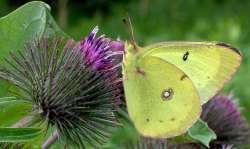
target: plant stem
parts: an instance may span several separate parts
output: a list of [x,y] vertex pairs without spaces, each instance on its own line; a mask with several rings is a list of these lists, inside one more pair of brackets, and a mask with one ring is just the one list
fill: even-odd
[[54,142],[58,139],[59,135],[57,131],[53,132],[51,136],[42,144],[42,149],[47,149],[54,143],[56,143]]
[[28,123],[31,117],[32,116],[26,116],[24,117],[20,120],[11,126],[13,128],[19,128],[23,126]]

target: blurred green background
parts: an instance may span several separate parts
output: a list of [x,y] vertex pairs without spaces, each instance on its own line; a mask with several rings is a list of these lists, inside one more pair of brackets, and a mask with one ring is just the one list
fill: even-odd
[[[241,50],[243,54],[243,63],[238,72],[229,83],[225,86],[224,93],[231,94],[238,100],[244,114],[250,122],[250,35],[250,0],[244,0],[178,0],[92,0],[43,0],[51,6],[53,15],[60,26],[66,33],[76,39],[80,39],[86,35],[95,25],[99,25],[101,34],[105,34],[113,38],[120,38],[123,40],[130,39],[125,26],[124,26],[121,20],[129,15],[132,19],[137,42],[141,45],[145,45],[160,41],[173,40],[211,41],[222,41],[228,43]],[[4,16],[27,2],[29,0],[0,0],[0,17]]]

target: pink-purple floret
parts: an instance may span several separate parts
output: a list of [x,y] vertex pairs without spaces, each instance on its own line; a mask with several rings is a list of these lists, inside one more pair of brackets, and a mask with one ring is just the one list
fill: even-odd
[[106,70],[111,69],[115,67],[120,63],[122,63],[115,60],[116,56],[121,55],[123,54],[124,50],[124,46],[123,42],[119,41],[112,41],[111,39],[107,38],[103,35],[96,37],[96,35],[98,31],[98,27],[95,27],[86,38],[80,41],[76,44],[76,48],[80,50],[82,53],[86,64],[96,70]]
[[223,110],[223,112],[221,111],[223,114],[222,116],[228,118],[232,120],[237,120],[241,119],[240,112],[239,113],[238,108],[235,103],[231,100],[230,99],[228,96],[215,96],[213,100],[214,100],[214,104],[216,108]]

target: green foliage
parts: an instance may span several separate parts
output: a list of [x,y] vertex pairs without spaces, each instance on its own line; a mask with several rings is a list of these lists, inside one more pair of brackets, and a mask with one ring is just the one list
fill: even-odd
[[5,106],[10,106],[8,105],[13,104],[19,102],[26,102],[26,101],[18,99],[15,97],[2,97],[4,98],[0,98],[0,107],[3,108]]
[[4,17],[0,18],[0,46],[1,52],[0,59],[2,63],[3,58],[11,51],[13,51],[23,49],[25,43],[29,41],[34,40],[34,38],[47,37],[49,37],[59,35],[65,35],[56,24],[49,12],[50,8],[48,5],[42,2],[30,2],[19,8],[13,12]]
[[211,130],[205,122],[200,119],[188,130],[188,132],[189,136],[195,140],[197,140],[206,146],[209,147],[210,140],[211,141],[213,140],[216,139],[216,134],[212,131],[214,130]]
[[24,102],[8,102],[8,105],[6,101],[5,104],[6,105],[0,105],[0,127],[7,127],[14,124],[15,123],[21,119],[21,117],[25,116],[30,110],[32,108],[30,103]]
[[5,98],[0,98],[0,127],[5,127],[9,126],[13,124],[21,118],[19,117],[26,115],[31,108],[31,104],[26,101],[19,99],[18,99],[15,97],[3,97]]
[[121,125],[123,126],[117,128],[113,130],[113,134],[112,136],[107,143],[106,143],[104,148],[111,149],[115,149],[119,148],[122,149],[126,149],[126,147],[128,147],[132,148],[134,144],[136,144],[138,141],[138,133],[134,127],[130,124],[126,122]]
[[29,141],[33,139],[41,134],[41,129],[39,128],[0,128],[0,142],[15,142],[13,143],[22,142]]
[[[50,7],[46,4],[42,2],[35,1],[26,4],[6,16],[0,18],[0,47],[1,51],[0,58],[0,63],[3,63],[3,59],[8,55],[10,51],[14,51],[23,49],[25,44],[35,38],[48,37],[58,36],[62,35],[63,36],[67,36],[56,24],[49,11]],[[1,81],[0,84],[1,87],[0,96],[4,95],[7,91],[10,86],[5,82]]]

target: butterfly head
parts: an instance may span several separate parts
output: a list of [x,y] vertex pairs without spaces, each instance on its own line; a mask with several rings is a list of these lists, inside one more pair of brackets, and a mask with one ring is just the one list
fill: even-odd
[[130,17],[129,16],[125,19],[123,19],[123,22],[126,27],[128,30],[130,36],[130,40],[128,42],[132,47],[131,49],[130,47],[130,52],[137,53],[139,50],[140,49],[136,42],[134,34],[133,27]]

